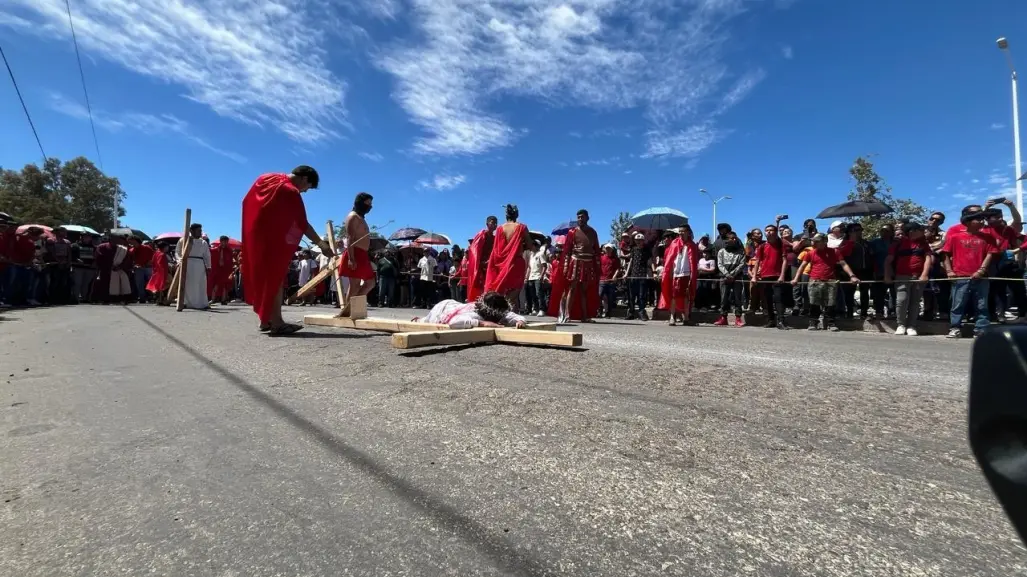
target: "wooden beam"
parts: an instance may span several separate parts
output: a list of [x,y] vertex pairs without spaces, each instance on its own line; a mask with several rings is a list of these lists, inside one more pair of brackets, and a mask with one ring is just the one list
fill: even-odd
[[495,330],[495,342],[509,344],[519,344],[540,345],[560,347],[578,347],[582,345],[582,333],[541,330],[500,328]]
[[190,233],[191,219],[191,209],[187,208],[185,212],[184,238],[179,242],[183,242],[183,250],[179,260],[178,268],[181,270],[178,276],[179,282],[176,293],[176,311],[182,311],[185,307],[184,299],[186,290],[188,261],[191,250],[192,242],[192,238]]
[[530,322],[526,324],[526,328],[532,330],[556,331],[559,323],[551,322],[544,322],[532,323]]
[[295,298],[302,298],[316,289],[317,286],[336,270],[339,260],[338,256],[332,258],[328,265],[323,268],[292,296]]
[[430,346],[446,346],[495,342],[495,330],[490,328],[476,328],[472,329],[396,333],[391,336],[391,343],[394,348],[406,349]]
[[416,332],[449,330],[448,325],[441,324],[423,323],[393,319],[370,318],[356,319],[325,314],[313,314],[304,316],[304,325],[320,326],[395,333],[400,332]]
[[[333,276],[340,309],[344,307],[344,301],[346,297],[343,291],[343,284],[339,272],[338,265],[333,268]],[[336,240],[333,221],[328,219],[327,224],[327,239],[330,247],[335,255],[342,257],[338,253]]]

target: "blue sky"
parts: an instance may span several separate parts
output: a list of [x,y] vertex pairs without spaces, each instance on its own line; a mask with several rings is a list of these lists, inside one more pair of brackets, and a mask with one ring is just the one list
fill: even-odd
[[[949,0],[926,2],[794,0],[524,0],[481,3],[464,0],[274,0],[71,0],[104,167],[128,192],[126,224],[154,233],[179,229],[187,205],[210,234],[239,235],[241,198],[257,175],[309,163],[321,172],[322,186],[306,197],[309,216],[320,231],[326,219],[342,220],[358,190],[376,195],[370,224],[412,225],[448,234],[461,244],[505,203],[515,202],[529,227],[547,231],[585,206],[603,238],[615,213],[667,205],[687,212],[698,232],[711,229],[710,202],[698,188],[733,198],[718,205],[718,218],[741,228],[764,225],[780,212],[797,221],[843,199],[849,187],[846,170],[857,155],[870,153],[897,195],[952,214],[965,203],[1011,192],[1014,176],[1008,67],[994,40],[1008,35],[1014,59],[1027,65],[1027,35],[1016,37],[1016,24],[1027,21],[1027,3],[1007,0],[969,4]],[[48,156],[96,158],[63,0],[6,0],[0,8],[0,36]],[[40,156],[11,84],[0,83],[0,166],[18,168]]]

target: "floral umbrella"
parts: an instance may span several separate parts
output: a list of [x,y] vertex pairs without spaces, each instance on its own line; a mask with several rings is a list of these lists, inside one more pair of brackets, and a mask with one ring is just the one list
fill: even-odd
[[425,230],[417,228],[408,227],[406,228],[402,228],[396,231],[390,236],[388,240],[397,241],[408,241],[413,240],[427,233]]
[[414,240],[414,244],[425,245],[452,245],[453,243],[447,235],[434,233],[426,233],[421,235]]
[[17,227],[17,233],[22,234],[26,233],[28,229],[33,228],[40,228],[43,232],[43,236],[47,238],[55,238],[52,228],[44,225],[36,224],[25,224]]
[[[236,239],[230,238],[228,242],[229,247],[234,250],[242,250],[242,242]],[[220,239],[211,243],[211,249],[216,249],[220,247]]]

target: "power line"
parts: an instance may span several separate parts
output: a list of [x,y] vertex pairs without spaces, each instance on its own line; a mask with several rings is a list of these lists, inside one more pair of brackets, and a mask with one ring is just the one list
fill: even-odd
[[3,60],[8,72],[13,85],[31,129],[43,158],[44,164],[45,165],[47,158],[42,146],[39,136],[20,90],[13,72],[5,55],[0,45],[0,56]]
[[97,156],[98,163],[100,167],[101,173],[103,170],[103,163],[100,151],[87,88],[78,44],[74,26],[70,4],[70,0],[65,0],[66,7],[78,66],[88,115]]

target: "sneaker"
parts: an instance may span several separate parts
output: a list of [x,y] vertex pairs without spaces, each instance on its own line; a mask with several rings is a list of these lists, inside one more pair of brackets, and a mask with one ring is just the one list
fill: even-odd
[[908,336],[918,336],[918,332],[913,328],[907,328],[905,334]]
[[839,332],[840,330],[837,326],[833,324],[829,324],[826,329],[831,332]]
[[781,321],[777,321],[775,325],[775,327],[779,330],[790,330],[790,327],[789,327],[782,322]]
[[950,328],[949,332],[947,333],[946,338],[955,339],[961,338],[962,334],[960,328]]
[[809,324],[807,328],[808,331],[817,331],[820,329],[819,324],[817,321],[812,321]]
[[746,324],[742,316],[738,315],[736,315],[735,322],[736,323],[734,323],[736,327],[742,327],[746,326]]
[[542,317],[544,316],[544,312],[543,311],[539,311],[534,315],[537,317]]
[[898,325],[896,329],[894,334],[897,335],[905,335],[907,334],[907,330],[905,326],[903,325]]
[[722,315],[718,317],[718,319],[713,323],[714,325],[715,326],[725,326],[728,324],[727,319],[725,315]]

